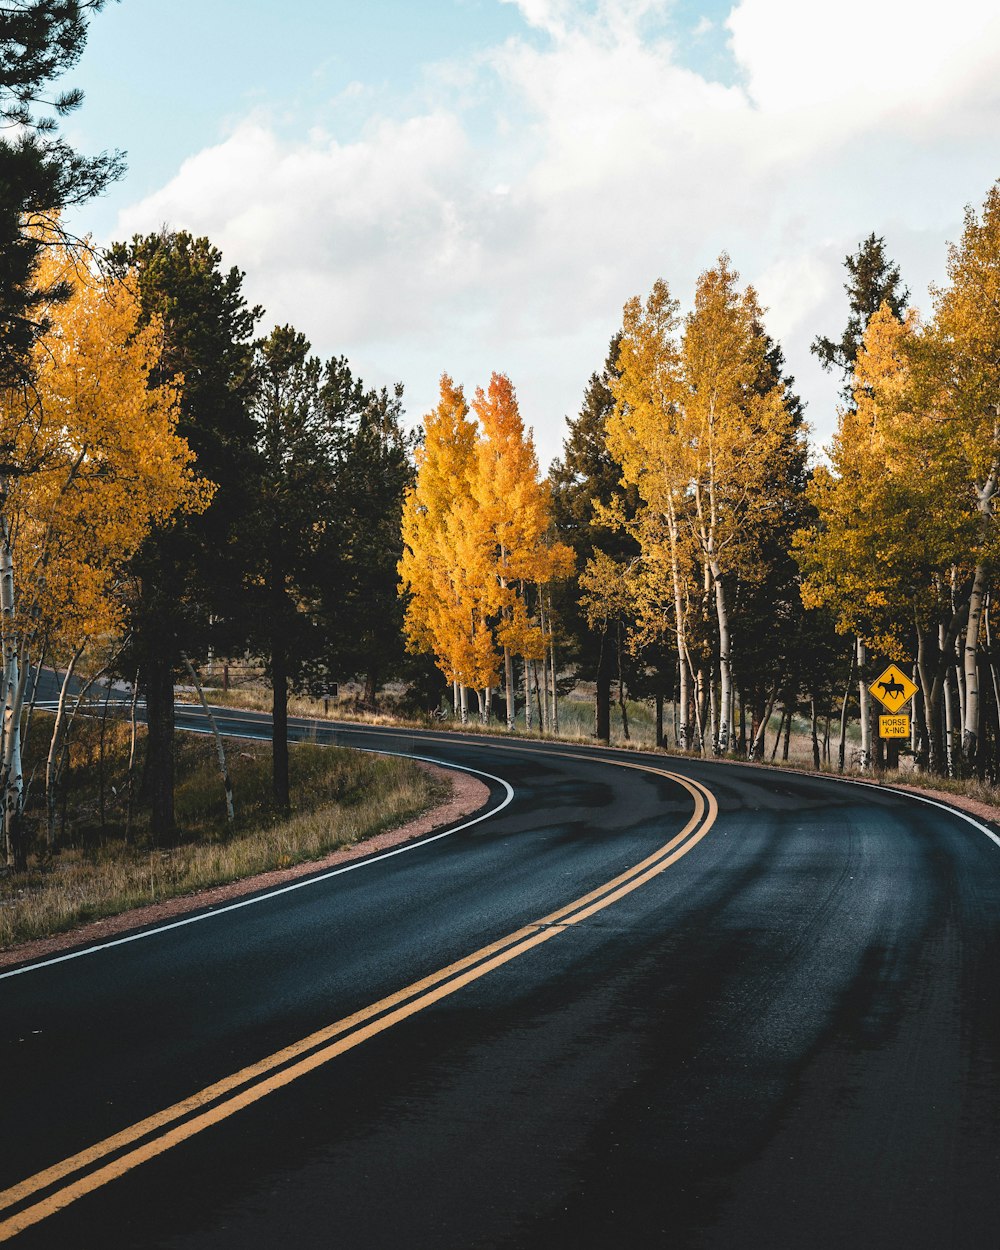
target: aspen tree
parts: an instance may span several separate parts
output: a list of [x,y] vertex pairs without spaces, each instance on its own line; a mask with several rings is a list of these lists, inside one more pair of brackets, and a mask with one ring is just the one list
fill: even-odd
[[551,527],[551,488],[539,479],[537,459],[531,433],[524,428],[512,383],[505,375],[493,373],[487,390],[478,387],[472,406],[480,425],[472,490],[489,553],[491,569],[487,604],[501,618],[496,635],[503,652],[508,728],[513,730],[515,705],[512,656],[518,653],[526,662],[542,657],[547,642],[537,619],[529,614],[518,583],[543,584],[570,571],[573,555],[564,545],[546,540]]
[[424,441],[416,451],[417,477],[403,500],[403,554],[399,564],[401,592],[408,596],[404,624],[408,647],[413,651],[431,651],[448,680],[456,685],[463,721],[467,714],[467,691],[470,686],[478,690],[491,686],[496,676],[493,642],[487,620],[487,567],[483,533],[471,487],[476,469],[475,450],[476,430],[461,388],[446,374],[441,377],[439,406],[425,418]]
[[165,523],[177,510],[198,511],[209,505],[211,485],[194,480],[190,448],[176,434],[179,381],[151,387],[147,384],[159,356],[160,324],[140,325],[139,301],[132,281],[115,282],[95,275],[70,250],[51,247],[40,271],[39,279],[67,295],[46,311],[51,328],[35,348],[33,387],[10,389],[3,394],[0,421],[8,455],[0,502],[0,569],[2,580],[4,691],[2,786],[8,862],[19,868],[25,863],[20,824],[23,785],[20,775],[20,726],[27,667],[45,638],[50,648],[78,650],[82,640],[110,633],[120,626],[121,607],[112,592],[122,568],[155,523]]
[[945,367],[941,369],[941,406],[950,445],[959,460],[966,487],[973,499],[977,516],[977,532],[970,553],[975,564],[963,650],[965,700],[962,751],[969,763],[976,760],[981,732],[981,708],[978,656],[983,610],[997,556],[997,494],[1000,487],[1000,182],[989,191],[981,215],[967,207],[961,241],[949,247],[947,266],[949,286],[935,292],[935,316],[931,334]]
[[[616,406],[607,424],[608,447],[621,466],[623,482],[634,484],[644,505],[631,531],[641,547],[643,568],[654,586],[667,584],[672,598],[672,625],[679,662],[679,720],[677,738],[682,751],[693,746],[693,729],[688,717],[692,698],[688,644],[688,572],[683,530],[689,479],[689,451],[683,426],[681,360],[678,338],[679,306],[665,282],[658,279],[644,305],[636,296],[625,304],[618,356],[618,376],[609,380]],[[658,627],[663,618],[655,591],[641,598],[639,621]]]

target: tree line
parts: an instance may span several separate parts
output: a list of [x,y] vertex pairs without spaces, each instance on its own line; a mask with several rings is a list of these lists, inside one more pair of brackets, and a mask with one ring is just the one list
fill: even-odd
[[[445,374],[439,406],[426,418],[415,483],[406,496],[401,580],[408,599],[406,631],[410,648],[431,653],[454,690],[456,712],[467,719],[466,690],[476,690],[480,715],[489,719],[493,686],[504,689],[504,718],[512,728],[520,683],[526,728],[532,726],[532,691],[543,731],[553,721],[554,691],[566,674],[595,685],[595,737],[610,741],[613,689],[628,738],[627,694],[656,703],[658,744],[665,742],[664,707],[671,704],[676,750],[762,759],[768,727],[778,711],[786,760],[794,715],[808,717],[814,765],[834,764],[830,724],[840,722],[836,764],[846,767],[848,721],[860,722],[859,767],[897,763],[899,743],[882,740],[869,688],[887,662],[901,663],[917,685],[909,747],[920,769],[995,779],[1000,765],[1000,673],[992,638],[1000,423],[1000,183],[979,212],[967,210],[962,238],[948,250],[948,285],[932,292],[933,316],[921,319],[881,238],[871,234],[846,261],[849,317],[839,338],[817,337],[812,351],[844,379],[837,433],[820,463],[810,458],[803,408],[752,286],[742,286],[726,254],[700,276],[687,312],[664,281],[626,303],[603,370],[592,375],[559,457],[543,482],[508,379],[495,375],[487,395],[478,391],[471,417],[461,389]],[[512,413],[505,435],[495,424],[500,409]]]
[[[120,153],[81,157],[59,134],[57,121],[81,102],[77,91],[51,98],[47,85],[76,62],[85,43],[88,17],[103,4],[60,0],[17,0],[0,8],[0,106],[9,127],[0,138],[0,467],[0,602],[3,630],[4,715],[1,750],[5,855],[12,868],[24,867],[30,832],[51,846],[73,710],[96,678],[123,678],[145,702],[146,745],[134,798],[150,809],[154,839],[170,835],[174,824],[174,691],[177,680],[198,682],[197,669],[208,657],[250,653],[263,664],[273,688],[273,798],[279,810],[288,807],[287,701],[290,689],[323,689],[331,677],[361,676],[369,693],[400,667],[402,610],[396,591],[402,493],[412,476],[412,438],[403,427],[402,388],[367,388],[343,357],[317,358],[304,335],[286,324],[260,336],[263,310],[246,303],[242,275],[207,239],[168,229],[115,244],[100,255],[65,226],[65,211],[105,187],[124,167]],[[25,777],[22,754],[32,721],[32,675],[47,665],[64,674],[43,776]],[[25,827],[26,801],[32,786],[46,793],[40,830]]]
[[[544,477],[510,377],[496,372],[467,402],[462,384],[443,374],[438,403],[416,435],[404,428],[401,388],[367,388],[343,357],[317,358],[303,334],[287,324],[260,335],[263,311],[245,300],[242,275],[207,239],[168,229],[115,244],[102,255],[67,231],[65,213],[121,174],[121,154],[82,157],[59,135],[58,120],[81,102],[75,91],[52,98],[47,85],[75,63],[100,0],[18,0],[0,9],[0,183],[0,579],[4,696],[0,767],[7,863],[23,868],[27,852],[26,799],[33,784],[46,794],[39,835],[51,844],[74,704],[98,676],[125,678],[144,703],[147,735],[141,776],[128,769],[128,803],[148,806],[156,839],[173,829],[175,682],[193,682],[210,656],[258,656],[273,687],[273,792],[277,808],[288,808],[288,693],[358,676],[370,704],[386,677],[415,676],[427,709],[450,684],[455,714],[558,732],[559,694],[580,680],[594,684],[594,736],[610,740],[614,691],[626,738],[630,697],[655,703],[658,743],[705,754],[762,758],[776,711],[786,754],[794,715],[808,717],[814,763],[845,763],[848,720],[859,719],[861,767],[894,759],[879,735],[868,686],[886,660],[901,663],[919,684],[910,746],[919,765],[934,772],[998,773],[1000,682],[993,644],[996,495],[1000,470],[1000,189],[994,188],[949,251],[948,278],[923,320],[874,233],[846,260],[849,318],[839,338],[817,337],[812,350],[844,379],[837,433],[824,460],[811,461],[802,405],[755,292],[722,254],[699,278],[687,309],[664,280],[627,302],[603,367],[592,375],[559,457]],[[41,779],[24,777],[23,748],[32,720],[30,674],[47,664],[65,674]]]

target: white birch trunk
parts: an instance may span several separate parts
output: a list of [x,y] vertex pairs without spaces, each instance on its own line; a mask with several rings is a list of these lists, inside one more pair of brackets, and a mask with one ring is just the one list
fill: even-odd
[[532,694],[530,686],[530,665],[527,657],[522,657],[523,671],[523,681],[525,696],[525,716],[526,730],[530,733],[533,727]]
[[720,755],[720,750],[718,692],[714,674],[712,672],[708,683],[709,705],[709,736],[712,746],[713,755]]
[[554,630],[550,634],[550,666],[552,682],[552,689],[551,694],[552,698],[550,722],[552,734],[558,735],[559,729],[556,651]]
[[962,754],[968,761],[975,758],[979,736],[980,700],[978,662],[978,647],[986,584],[986,569],[984,563],[976,565],[972,590],[970,594],[969,613],[963,652],[963,662],[965,697],[963,721]]
[[730,753],[732,734],[733,687],[732,676],[730,624],[721,568],[713,558],[710,565],[713,577],[720,644],[720,718],[717,735],[713,734],[717,754],[725,755]]
[[513,731],[515,727],[515,705],[512,658],[508,646],[503,647],[505,681],[506,707],[506,721],[508,731]]
[[859,681],[859,697],[861,740],[861,747],[859,766],[864,771],[870,767],[872,756],[872,737],[871,704],[866,678],[867,649],[859,636],[856,640]]
[[21,719],[26,675],[20,669],[20,640],[15,613],[13,558],[6,519],[0,520],[0,614],[2,620],[3,672],[4,691],[2,778],[2,805],[7,865],[16,867],[19,820],[23,804],[23,771],[21,759]]
[[468,688],[464,683],[460,683],[459,688],[459,708],[461,724],[465,726],[468,722]]

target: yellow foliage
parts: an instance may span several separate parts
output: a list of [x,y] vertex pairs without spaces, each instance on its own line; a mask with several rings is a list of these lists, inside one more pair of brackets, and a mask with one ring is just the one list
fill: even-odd
[[51,327],[35,349],[35,386],[0,396],[0,436],[10,468],[4,482],[3,521],[14,560],[18,612],[53,643],[77,644],[82,638],[115,629],[119,614],[113,586],[124,561],[135,552],[154,524],[165,524],[177,510],[201,511],[210,503],[213,485],[194,476],[190,447],[175,433],[181,380],[151,388],[147,383],[160,351],[160,325],[140,326],[140,305],[133,280],[114,281],[94,272],[71,250],[54,246],[47,249],[39,278],[41,285],[67,284],[71,295],[46,310]]

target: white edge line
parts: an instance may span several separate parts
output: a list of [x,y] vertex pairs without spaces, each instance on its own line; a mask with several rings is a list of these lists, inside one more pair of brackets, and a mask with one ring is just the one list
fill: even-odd
[[[372,754],[413,759],[476,775],[498,783],[505,789],[506,795],[499,805],[472,819],[432,836],[419,838],[398,847],[314,876],[308,877],[237,902],[216,907],[179,920],[118,938],[0,973],[0,981],[9,978],[157,935],[265,901],[422,847],[471,827],[497,814],[510,804],[514,797],[513,787],[504,779],[484,771],[427,756],[364,748],[352,748]],[[269,735],[239,734],[244,738],[270,741]],[[185,726],[185,732],[211,734],[211,729],[190,729]]]
[[935,807],[970,824],[985,835],[1000,848],[1000,837],[979,820],[958,808],[910,790],[904,790],[891,786],[883,786],[876,782],[857,779],[836,777],[828,779],[847,784],[852,784],[909,799],[915,800]]

